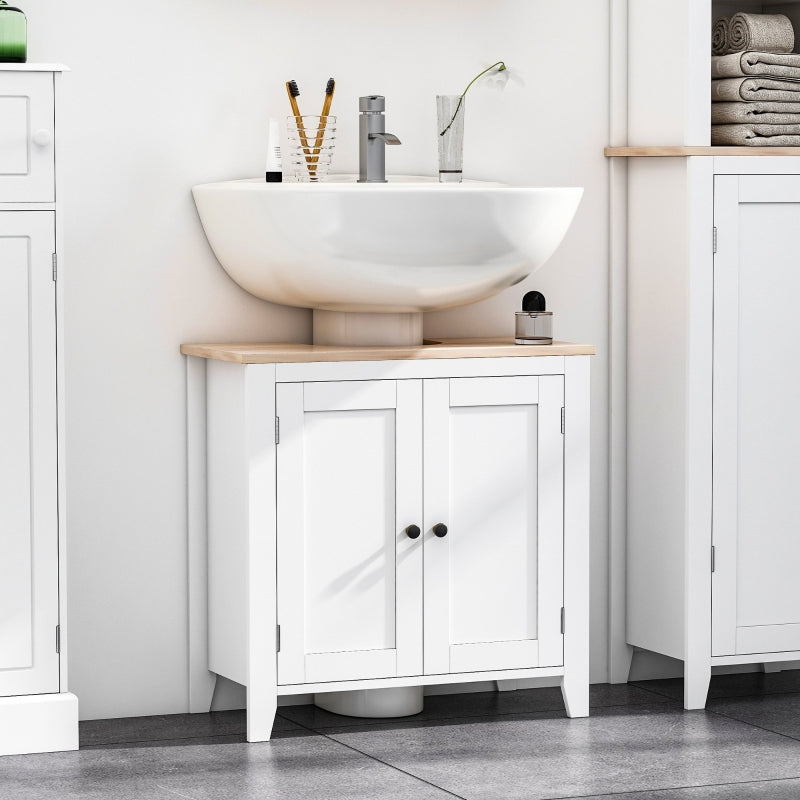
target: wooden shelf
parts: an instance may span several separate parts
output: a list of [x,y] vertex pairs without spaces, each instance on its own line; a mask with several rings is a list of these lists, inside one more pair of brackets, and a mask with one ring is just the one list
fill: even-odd
[[185,355],[244,364],[275,363],[297,363],[351,361],[412,360],[427,359],[458,358],[593,355],[596,349],[592,346],[558,342],[548,345],[515,345],[513,338],[499,338],[443,340],[429,341],[420,346],[396,347],[361,347],[319,346],[293,343],[233,344],[182,344],[181,353]]
[[676,157],[699,156],[791,156],[800,157],[800,147],[751,147],[705,146],[643,146],[639,147],[606,147],[603,154],[608,157]]

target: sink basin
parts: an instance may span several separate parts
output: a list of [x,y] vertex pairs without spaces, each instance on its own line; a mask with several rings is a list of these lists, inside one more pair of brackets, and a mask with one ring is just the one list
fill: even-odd
[[440,184],[436,178],[390,177],[387,184],[357,184],[355,176],[332,176],[330,181],[318,184],[265,183],[262,179],[231,181],[194,186],[193,195],[206,235],[220,263],[237,284],[259,298],[286,305],[337,312],[412,313],[458,306],[485,299],[520,281],[543,265],[561,242],[577,210],[583,188],[521,188],[486,182]]

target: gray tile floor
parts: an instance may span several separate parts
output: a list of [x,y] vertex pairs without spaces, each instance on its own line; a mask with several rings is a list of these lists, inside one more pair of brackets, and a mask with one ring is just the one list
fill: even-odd
[[641,682],[624,686],[594,685],[591,692],[592,715],[587,719],[567,720],[558,689],[428,697],[423,714],[402,720],[365,720],[340,717],[310,706],[281,707],[272,743],[246,744],[243,711],[82,722],[80,752],[0,758],[0,800],[176,800],[304,800],[383,800],[444,800],[455,797],[471,800],[567,798],[633,800],[735,800],[800,798],[800,670],[773,674],[749,674],[714,677],[707,711],[683,712],[681,680]]

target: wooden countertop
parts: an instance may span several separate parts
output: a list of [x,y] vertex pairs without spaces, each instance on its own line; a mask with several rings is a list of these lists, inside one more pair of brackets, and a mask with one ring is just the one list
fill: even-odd
[[800,157],[800,147],[786,147],[712,146],[641,146],[637,147],[606,147],[603,154],[608,157],[675,157],[698,156],[793,156]]
[[427,341],[421,346],[354,347],[332,346],[320,346],[292,343],[183,344],[180,349],[181,354],[243,364],[402,360],[460,358],[594,355],[596,351],[593,346],[554,341],[552,345],[516,345],[511,337],[494,338],[438,340]]

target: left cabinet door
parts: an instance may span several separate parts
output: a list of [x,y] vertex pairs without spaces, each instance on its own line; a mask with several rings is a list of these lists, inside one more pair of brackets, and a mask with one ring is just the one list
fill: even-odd
[[59,692],[59,657],[56,650],[56,629],[58,617],[57,425],[56,392],[56,309],[53,267],[55,212],[39,211],[0,211],[0,337],[4,351],[3,379],[0,385],[0,696]]
[[278,616],[280,627],[279,684],[295,684],[419,675],[422,671],[422,536],[410,537],[405,530],[412,525],[422,528],[422,386],[419,380],[372,380],[278,384],[276,401],[280,432],[277,454]]

